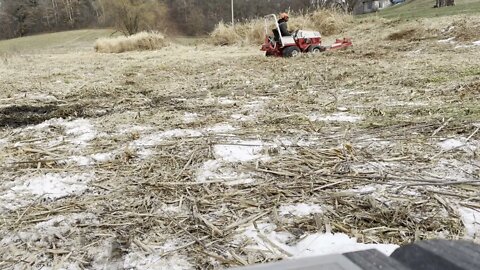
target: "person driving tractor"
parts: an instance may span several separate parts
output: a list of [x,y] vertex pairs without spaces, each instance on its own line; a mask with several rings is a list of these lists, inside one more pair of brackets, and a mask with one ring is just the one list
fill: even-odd
[[280,20],[279,18],[278,23],[280,30],[280,32],[282,36],[291,36],[292,34],[288,31],[288,27],[287,23],[289,19],[289,15],[286,13],[284,12],[280,14]]

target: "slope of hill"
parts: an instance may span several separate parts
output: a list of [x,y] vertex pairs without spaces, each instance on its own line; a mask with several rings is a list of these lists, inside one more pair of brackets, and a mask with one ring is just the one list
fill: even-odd
[[62,50],[63,49],[70,51],[75,48],[88,47],[92,47],[93,42],[100,37],[110,36],[114,31],[110,29],[86,29],[82,30],[68,31],[37,35],[13,39],[0,41],[0,53],[31,52],[48,49]]
[[412,0],[405,3],[393,6],[394,7],[387,8],[377,13],[380,16],[387,18],[394,18],[398,17],[403,18],[410,18],[433,17],[453,15],[462,14],[469,14],[480,13],[480,0],[456,0],[456,5],[452,7],[437,8],[433,8],[435,1],[433,0]]

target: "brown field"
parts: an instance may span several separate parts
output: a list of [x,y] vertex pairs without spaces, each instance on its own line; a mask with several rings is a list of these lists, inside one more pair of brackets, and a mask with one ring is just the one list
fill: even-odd
[[[311,235],[324,233],[345,234],[367,244],[404,244],[420,239],[438,238],[479,240],[480,185],[480,47],[472,43],[480,39],[480,33],[471,29],[480,26],[479,17],[454,16],[404,21],[368,17],[357,20],[339,36],[351,36],[356,46],[347,50],[285,59],[265,58],[257,46],[235,46],[217,47],[193,40],[171,41],[168,47],[153,51],[104,54],[93,52],[93,41],[78,43],[74,37],[68,42],[35,50],[17,49],[13,40],[0,51],[0,238],[0,269],[187,269],[216,269],[301,256],[291,249]],[[302,204],[317,210],[303,215],[285,210]],[[325,38],[327,45],[335,36]]]

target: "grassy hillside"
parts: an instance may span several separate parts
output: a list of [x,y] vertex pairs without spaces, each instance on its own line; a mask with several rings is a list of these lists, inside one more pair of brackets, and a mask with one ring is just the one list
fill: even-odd
[[380,16],[387,18],[409,18],[432,17],[444,16],[460,14],[469,14],[480,13],[480,0],[456,0],[456,6],[451,7],[437,8],[433,8],[436,0],[410,0],[403,4],[397,5],[383,10],[377,13]]
[[100,37],[110,36],[114,31],[110,29],[89,29],[85,30],[81,30],[69,31],[37,35],[19,38],[8,40],[0,41],[0,53],[30,52],[48,49],[60,50],[68,48],[69,51],[73,48],[79,48],[87,46],[92,47],[93,42]]

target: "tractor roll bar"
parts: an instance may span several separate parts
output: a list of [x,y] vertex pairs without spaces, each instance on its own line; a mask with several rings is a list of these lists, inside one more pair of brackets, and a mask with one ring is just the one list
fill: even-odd
[[269,14],[264,17],[265,21],[265,33],[268,37],[269,33],[268,24],[267,20],[271,17],[273,17],[275,25],[276,28],[279,35],[279,39],[281,43],[282,47],[284,46],[283,39],[279,26],[277,18],[278,17],[274,14]]

